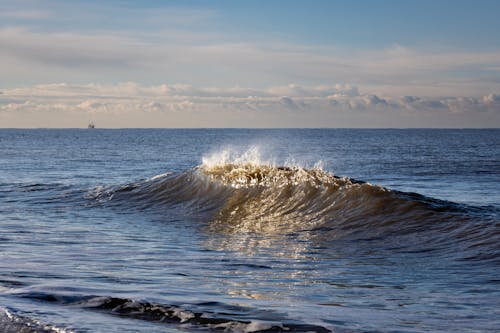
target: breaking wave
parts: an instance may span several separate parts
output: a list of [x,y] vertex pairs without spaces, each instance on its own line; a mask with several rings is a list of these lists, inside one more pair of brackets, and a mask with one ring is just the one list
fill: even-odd
[[[478,220],[489,219],[488,214],[497,215],[484,209],[431,198],[419,194],[396,191],[350,178],[336,176],[324,170],[318,164],[309,168],[289,163],[277,166],[274,162],[261,160],[257,152],[251,150],[242,155],[234,156],[226,152],[204,158],[202,164],[192,169],[178,173],[167,173],[139,182],[117,187],[98,188],[89,196],[103,204],[143,210],[162,210],[181,205],[186,213],[201,216],[204,221],[208,221],[207,229],[216,232],[249,232],[269,234],[286,234],[300,232],[308,232],[324,239],[334,240],[339,238],[374,239],[391,235],[403,235],[419,233],[427,233],[427,241],[447,242],[459,240],[469,242],[473,248],[483,244],[500,244],[499,224],[494,219],[488,223],[478,223]],[[493,245],[495,254],[499,252],[498,245]],[[495,256],[490,252],[485,256],[490,259]]]

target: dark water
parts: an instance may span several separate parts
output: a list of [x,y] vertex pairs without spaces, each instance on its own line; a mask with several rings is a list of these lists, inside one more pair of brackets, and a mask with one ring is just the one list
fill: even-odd
[[500,324],[500,130],[0,130],[0,332],[176,332],[181,331],[274,332],[475,332],[498,331]]

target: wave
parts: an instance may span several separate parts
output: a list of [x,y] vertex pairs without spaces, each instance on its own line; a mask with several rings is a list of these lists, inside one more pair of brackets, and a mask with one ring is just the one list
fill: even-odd
[[[117,187],[97,188],[88,196],[102,204],[117,205],[122,209],[126,208],[161,211],[171,208],[181,209],[188,215],[197,216],[207,222],[206,230],[213,232],[224,233],[247,232],[278,235],[302,232],[307,232],[322,240],[351,239],[372,239],[413,234],[426,234],[426,241],[444,242],[467,241],[472,248],[484,243],[494,247],[494,253],[499,253],[500,235],[497,215],[484,209],[431,198],[419,194],[396,191],[347,177],[338,177],[317,166],[309,168],[291,164],[279,165],[253,158],[230,158],[224,156],[218,159],[205,159],[201,165],[183,172],[162,174],[146,180]],[[489,223],[477,223],[485,219]],[[494,257],[489,251],[488,258]]]
[[[265,333],[294,332],[328,333],[332,331],[322,326],[309,324],[285,318],[287,317],[274,312],[267,314],[273,318],[265,319],[256,319],[263,315],[263,310],[247,307],[231,305],[218,302],[205,302],[181,306],[170,304],[163,304],[126,298],[107,296],[79,295],[62,295],[39,292],[23,292],[16,294],[20,297],[40,302],[52,303],[61,306],[79,307],[83,310],[95,311],[120,317],[170,325],[177,325],[184,330],[207,330],[244,333],[257,332]],[[28,317],[14,314],[4,309],[5,317],[4,319],[0,310],[0,328],[5,328],[5,332],[42,333],[69,332],[71,331],[42,323]]]

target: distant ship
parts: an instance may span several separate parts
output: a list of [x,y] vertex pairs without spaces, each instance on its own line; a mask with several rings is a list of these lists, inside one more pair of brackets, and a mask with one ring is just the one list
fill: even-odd
[[94,123],[92,122],[91,121],[88,125],[88,129],[94,129],[95,127]]

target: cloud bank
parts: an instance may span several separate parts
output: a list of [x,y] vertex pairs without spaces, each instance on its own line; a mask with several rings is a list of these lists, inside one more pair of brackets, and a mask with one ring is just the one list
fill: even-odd
[[[22,88],[4,89],[0,95],[0,119],[2,127],[17,127],[15,121],[23,117],[39,121],[34,127],[59,127],[61,122],[71,127],[85,126],[86,119],[93,119],[104,127],[451,127],[494,127],[500,125],[500,93],[474,97],[457,97],[383,96],[364,91],[356,86],[345,84],[326,86],[305,86],[294,84],[265,88],[225,87],[196,87],[186,84],[143,85],[133,82],[125,82],[113,85],[91,84],[78,85],[63,83],[38,85]],[[51,120],[40,123],[42,115]]]

